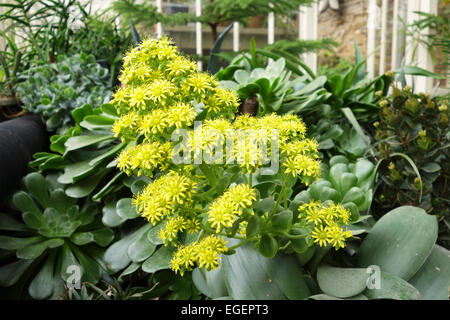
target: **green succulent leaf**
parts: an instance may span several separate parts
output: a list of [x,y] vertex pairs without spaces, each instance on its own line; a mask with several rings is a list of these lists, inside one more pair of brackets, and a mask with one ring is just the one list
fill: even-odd
[[252,244],[247,244],[237,248],[235,254],[222,257],[222,266],[224,273],[224,278],[229,294],[232,298],[237,300],[248,299],[254,300],[263,299],[270,300],[297,299],[304,299],[310,296],[310,292],[304,280],[302,271],[294,257],[280,254],[273,258],[265,258],[254,248]]
[[367,283],[369,276],[366,269],[360,268],[339,268],[326,265],[320,265],[317,271],[317,280],[321,290],[326,294],[341,298],[346,298],[354,296],[362,292],[366,289]]
[[408,282],[415,287],[420,293],[422,299],[427,300],[448,300],[448,289],[450,286],[450,252],[446,249],[436,244],[425,262],[416,274]]
[[391,211],[382,217],[375,225],[362,243],[358,253],[358,267],[367,267],[371,265],[378,265],[383,271],[399,277],[403,279],[408,280],[419,270],[424,263],[431,252],[436,241],[438,228],[436,217],[427,214],[423,209],[410,206],[402,206]]

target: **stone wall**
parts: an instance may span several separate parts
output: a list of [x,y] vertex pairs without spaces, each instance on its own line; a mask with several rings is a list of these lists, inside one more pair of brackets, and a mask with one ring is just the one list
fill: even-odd
[[[336,53],[341,57],[354,61],[354,40],[365,58],[367,55],[367,32],[368,4],[368,0],[340,0],[340,11],[334,11],[329,8],[319,15],[318,34],[318,38],[331,38],[335,40],[339,43]],[[393,0],[389,0],[389,4],[387,32],[386,55],[386,69],[390,70],[392,33],[392,16]],[[377,26],[376,34],[377,42],[376,46],[380,46],[380,38],[381,26],[380,22]],[[377,13],[379,16],[377,20],[381,22],[381,1],[379,0]],[[379,54],[379,49],[376,55],[376,70],[378,70]]]

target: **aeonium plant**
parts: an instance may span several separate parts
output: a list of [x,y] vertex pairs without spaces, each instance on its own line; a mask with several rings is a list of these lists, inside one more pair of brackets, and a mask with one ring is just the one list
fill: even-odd
[[[122,85],[115,93],[111,103],[120,116],[112,126],[116,136],[131,143],[118,155],[117,166],[124,173],[149,176],[152,180],[132,201],[140,215],[159,228],[158,235],[165,245],[177,247],[170,261],[171,270],[183,274],[196,266],[214,270],[219,264],[221,254],[232,254],[235,248],[247,242],[253,242],[263,256],[272,257],[280,250],[303,252],[315,243],[320,246],[332,245],[337,249],[345,247],[345,240],[352,235],[345,228],[351,213],[340,204],[315,202],[301,207],[290,206],[292,189],[298,178],[307,186],[319,177],[320,167],[317,141],[305,138],[306,126],[298,116],[269,114],[262,117],[237,114],[239,103],[236,91],[219,87],[219,83],[212,75],[198,71],[195,63],[177,53],[177,49],[166,37],[159,40],[147,39],[127,53],[120,77]],[[235,246],[227,246],[228,240],[233,238],[241,241]]]

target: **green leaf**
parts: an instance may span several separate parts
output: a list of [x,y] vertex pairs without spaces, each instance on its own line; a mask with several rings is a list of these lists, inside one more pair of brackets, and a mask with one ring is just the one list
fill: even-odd
[[47,181],[45,179],[42,174],[34,172],[27,175],[24,179],[24,183],[29,193],[45,208],[50,205],[49,198]]
[[124,219],[133,219],[139,216],[138,212],[137,212],[135,207],[132,204],[132,199],[130,198],[123,198],[118,201],[116,205],[117,214]]
[[[61,248],[61,250],[59,255],[59,259],[61,264],[60,269],[60,273],[63,280],[66,281],[71,274],[67,273],[69,266],[79,266],[82,272],[81,267],[67,244],[65,243]],[[82,276],[82,274],[79,275]]]
[[275,229],[283,231],[284,230],[288,230],[291,226],[293,219],[293,212],[290,210],[284,210],[279,213],[275,214],[272,219],[272,225]]
[[76,123],[78,124],[83,120],[85,116],[92,114],[92,107],[88,104],[84,104],[84,105],[80,107],[73,110],[72,112],[72,116]]
[[63,245],[64,244],[64,240],[63,239],[55,238],[56,239],[51,239],[41,242],[29,245],[29,246],[19,249],[18,249],[16,254],[18,258],[23,259],[34,259],[42,255],[47,248],[55,248]]
[[4,287],[8,287],[14,285],[20,278],[25,272],[28,268],[33,262],[35,260],[24,260],[22,259],[0,267],[0,286]]
[[47,259],[43,267],[32,281],[28,289],[29,294],[35,299],[40,300],[47,298],[52,294],[53,290],[53,276],[55,261],[56,253],[52,252]]
[[97,143],[105,141],[114,139],[114,135],[81,135],[83,136],[78,136],[72,137],[67,140],[64,145],[66,146],[66,152],[74,150],[83,148]]
[[108,173],[111,169],[100,169],[94,174],[85,178],[75,183],[70,185],[65,191],[68,196],[73,198],[77,198],[77,199],[86,197],[93,192],[98,185],[102,180]]
[[96,243],[100,246],[104,247],[110,244],[111,242],[114,238],[114,233],[111,229],[107,228],[103,228],[90,232],[93,234],[95,243]]
[[[233,299],[240,300],[262,300],[304,299],[311,295],[303,278],[303,273],[301,269],[293,256],[288,256],[280,254],[271,259],[265,258],[255,249],[251,242],[236,249],[236,254],[230,255],[222,256],[222,266],[224,273],[224,279],[230,295]],[[232,241],[232,246],[237,241]]]
[[61,213],[65,213],[71,207],[76,204],[76,199],[68,197],[65,193],[63,189],[60,188],[53,191],[50,196],[52,207],[57,211]]
[[448,300],[448,290],[450,286],[450,252],[446,249],[436,244],[425,262],[419,270],[408,282],[412,285],[419,291],[422,299],[427,300]]
[[267,234],[263,234],[260,240],[259,244],[259,248],[258,248],[261,254],[265,257],[270,258],[274,257],[278,250],[278,244],[277,240],[273,237]]
[[321,290],[326,294],[341,298],[346,298],[354,296],[366,290],[367,280],[369,276],[366,269],[358,268],[340,268],[324,265],[320,265],[317,271],[317,280]]
[[367,267],[371,265],[378,265],[384,271],[399,277],[403,279],[408,280],[419,270],[429,255],[434,245],[437,238],[438,224],[435,216],[429,215],[421,208],[409,206],[402,206],[391,211],[385,215],[376,223],[362,243],[358,253],[358,267]]
[[29,228],[34,229],[38,229],[42,228],[46,226],[45,219],[40,215],[36,215],[35,213],[29,212],[25,212],[22,214],[22,218],[25,223]]
[[57,181],[62,184],[71,184],[78,181],[96,171],[96,167],[89,165],[90,159],[83,161],[74,163],[66,166],[63,175],[59,176]]
[[427,173],[433,173],[437,172],[441,170],[441,166],[438,164],[434,162],[429,162],[431,163],[426,163],[425,165],[421,167],[421,170],[425,171]]
[[116,272],[123,269],[127,267],[131,261],[130,257],[128,255],[128,249],[131,244],[142,236],[142,234],[148,231],[148,224],[145,225],[111,245],[105,252],[104,259],[106,263],[108,268],[112,271]]
[[132,262],[136,263],[141,262],[145,260],[152,255],[156,248],[156,245],[150,242],[147,238],[147,231],[151,229],[153,225],[148,224],[140,237],[136,239],[132,242],[128,248],[128,255]]
[[19,222],[7,215],[3,213],[0,213],[0,230],[11,231],[29,231],[30,229],[25,225]]
[[170,263],[170,259],[171,261],[174,251],[174,249],[168,246],[162,246],[156,250],[154,254],[147,259],[142,265],[142,271],[149,273],[153,273],[160,270],[169,269]]
[[20,192],[15,193],[13,197],[13,201],[15,206],[22,212],[31,212],[37,216],[42,216],[42,212],[38,206],[36,204],[29,194],[23,191],[18,191]]
[[43,240],[45,239],[39,236],[35,237],[24,238],[12,237],[0,235],[0,249],[9,250],[15,250],[23,248],[27,246],[38,242]]
[[416,66],[405,66],[400,69],[393,71],[396,73],[403,73],[407,75],[411,75],[420,76],[430,77],[438,79],[445,79],[444,75],[437,74]]
[[70,248],[81,265],[81,269],[83,274],[82,281],[86,281],[92,283],[96,283],[101,275],[101,271],[100,264],[95,260],[86,254],[82,251],[76,246],[70,244]]
[[121,217],[117,214],[116,206],[116,202],[115,201],[107,203],[103,208],[102,211],[103,214],[102,219],[102,223],[106,226],[110,227],[114,227],[118,226],[127,220]]
[[247,238],[250,238],[255,236],[259,233],[260,227],[260,219],[258,216],[254,215],[249,218],[246,230],[246,234]]
[[87,115],[80,124],[80,126],[87,129],[91,131],[100,129],[101,130],[110,130],[115,120],[109,117],[104,116],[100,115]]
[[222,268],[219,264],[216,270],[212,270],[208,271],[204,268],[197,268],[193,270],[192,275],[192,280],[197,289],[203,294],[212,299],[223,297],[228,295],[225,283]]
[[386,272],[381,271],[380,278],[380,288],[375,288],[371,289],[367,288],[363,293],[369,300],[378,299],[410,300],[416,300],[420,298],[419,292],[410,284],[404,280],[398,277],[393,275]]
[[158,233],[163,227],[164,229],[164,223],[160,223],[154,227],[147,233],[147,237],[150,242],[156,245],[164,244],[163,243],[163,241],[159,238]]
[[208,72],[212,74],[216,74],[219,69],[219,58],[216,54],[220,52],[220,50],[222,43],[226,36],[232,28],[234,24],[230,24],[218,37],[214,44],[214,45],[211,50],[210,57],[208,64]]
[[94,237],[92,233],[90,232],[82,232],[78,233],[75,233],[71,235],[70,240],[75,244],[79,246],[84,245],[86,244],[94,241]]

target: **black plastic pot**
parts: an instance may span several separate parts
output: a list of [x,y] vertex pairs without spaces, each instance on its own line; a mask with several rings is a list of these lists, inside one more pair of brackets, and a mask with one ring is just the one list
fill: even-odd
[[48,135],[45,127],[41,120],[40,116],[36,115],[27,114],[20,117],[2,122],[0,124],[0,202],[8,194],[17,187],[21,179],[27,173],[28,165],[34,153],[46,150],[48,146]]

